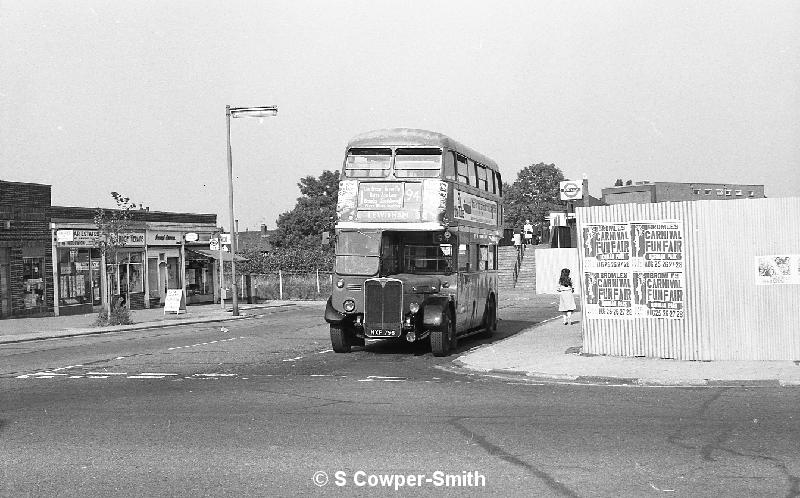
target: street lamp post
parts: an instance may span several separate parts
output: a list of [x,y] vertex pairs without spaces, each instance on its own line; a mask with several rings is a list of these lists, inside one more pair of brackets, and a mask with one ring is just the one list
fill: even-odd
[[235,257],[237,250],[237,238],[234,232],[235,228],[233,191],[232,157],[231,146],[231,118],[248,117],[256,117],[260,118],[277,115],[278,110],[276,106],[252,107],[232,107],[226,104],[227,148],[228,182],[229,204],[230,226],[231,232],[231,251],[232,259],[231,263],[232,273],[232,295],[233,316],[239,316],[238,301],[238,293],[236,281],[235,262]]

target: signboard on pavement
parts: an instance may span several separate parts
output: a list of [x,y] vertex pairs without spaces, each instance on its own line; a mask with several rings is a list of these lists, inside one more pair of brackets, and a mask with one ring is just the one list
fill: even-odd
[[168,313],[174,313],[179,314],[182,312],[186,313],[186,306],[184,294],[182,289],[168,289],[167,294],[165,299],[164,314]]

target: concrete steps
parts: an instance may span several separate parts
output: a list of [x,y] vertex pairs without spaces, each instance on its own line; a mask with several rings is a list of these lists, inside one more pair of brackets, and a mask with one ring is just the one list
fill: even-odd
[[516,284],[514,282],[514,268],[517,258],[517,249],[513,246],[503,246],[498,248],[498,273],[499,283],[498,285],[500,289],[535,289],[536,275],[534,252],[534,246],[528,246],[525,251]]

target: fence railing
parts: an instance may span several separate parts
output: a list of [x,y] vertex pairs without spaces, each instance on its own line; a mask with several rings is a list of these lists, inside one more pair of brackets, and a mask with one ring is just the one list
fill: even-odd
[[240,299],[250,299],[254,302],[269,300],[316,300],[325,299],[331,295],[333,275],[330,271],[317,270],[312,272],[302,271],[279,271],[261,274],[240,275],[239,279]]

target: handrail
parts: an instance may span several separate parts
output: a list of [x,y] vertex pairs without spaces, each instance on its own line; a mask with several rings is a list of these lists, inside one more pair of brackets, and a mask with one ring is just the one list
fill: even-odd
[[522,262],[524,257],[525,247],[524,245],[516,246],[517,251],[517,255],[515,265],[513,271],[513,288],[515,288],[517,283]]

